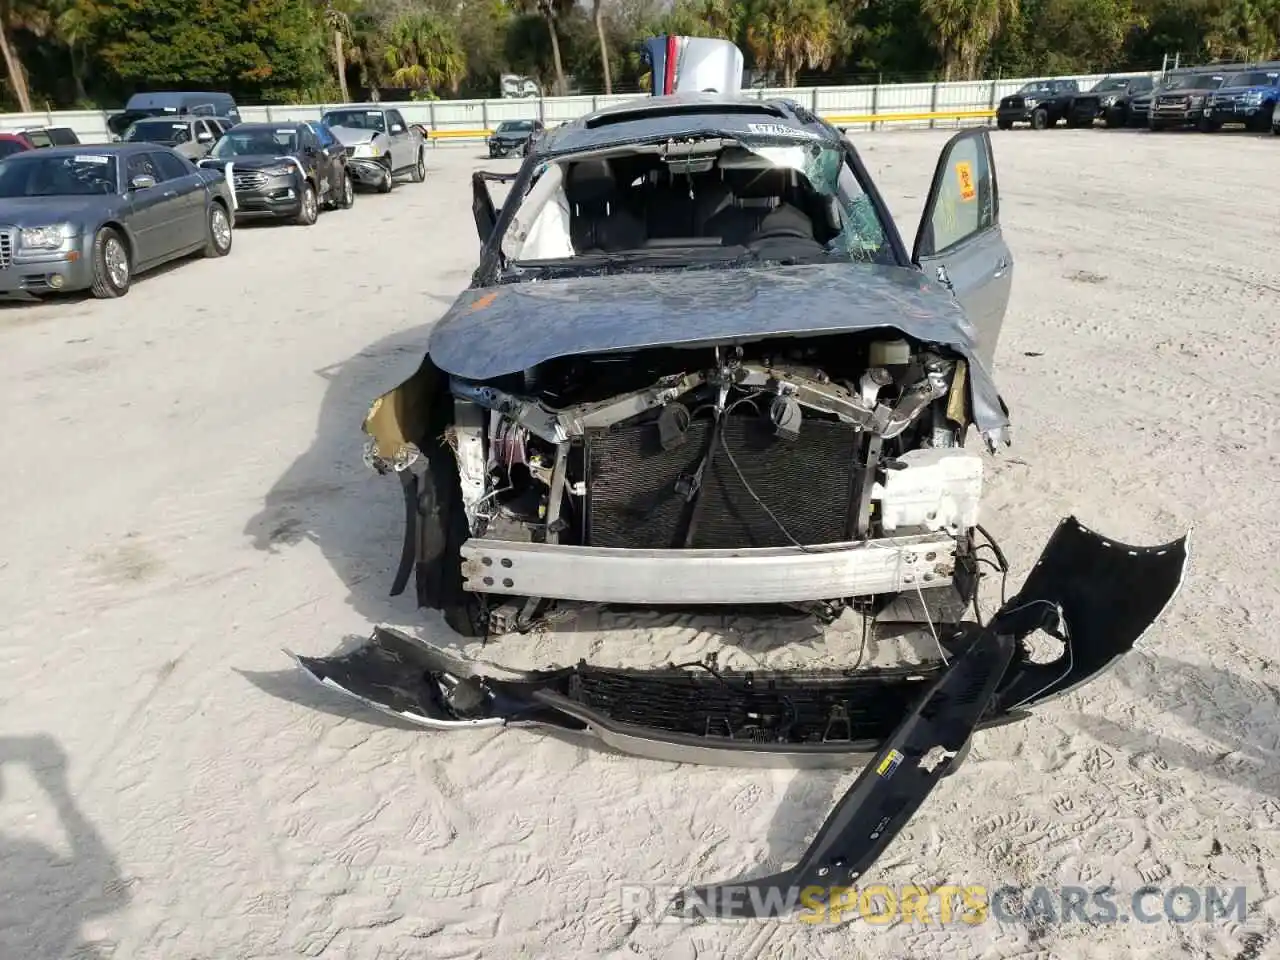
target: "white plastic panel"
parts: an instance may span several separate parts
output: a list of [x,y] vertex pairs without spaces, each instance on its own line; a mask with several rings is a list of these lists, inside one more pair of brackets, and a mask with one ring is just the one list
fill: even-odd
[[955,535],[978,524],[983,482],[983,461],[979,453],[961,448],[928,448],[908,452],[897,458],[906,469],[888,470],[884,484],[877,483],[873,489],[873,501],[878,501],[884,531],[889,534],[902,527],[922,527]]

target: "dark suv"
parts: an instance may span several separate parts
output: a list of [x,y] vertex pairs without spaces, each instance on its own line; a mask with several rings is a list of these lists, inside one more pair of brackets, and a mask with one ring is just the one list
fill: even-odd
[[1008,130],[1016,123],[1029,123],[1032,129],[1042,129],[1055,125],[1067,115],[1071,101],[1079,92],[1078,81],[1057,79],[1031,81],[1012,94],[1001,99],[996,113],[998,129]]
[[223,135],[199,166],[221,170],[229,177],[236,216],[265,216],[291,219],[302,225],[314,224],[322,206],[328,209],[349,208],[354,204],[354,190],[343,146],[322,123],[285,122],[238,124]]
[[1154,80],[1150,75],[1138,76],[1106,76],[1089,90],[1075,97],[1067,120],[1069,126],[1092,126],[1097,118],[1102,117],[1108,128],[1124,126],[1131,122],[1131,103],[1135,97],[1148,94],[1154,89]]

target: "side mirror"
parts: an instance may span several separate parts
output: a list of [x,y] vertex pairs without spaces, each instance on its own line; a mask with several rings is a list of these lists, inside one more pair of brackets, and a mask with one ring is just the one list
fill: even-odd
[[214,139],[213,135],[206,131],[201,131],[197,133],[197,142],[202,143],[211,143]]
[[157,184],[157,180],[152,176],[144,174],[140,174],[133,177],[130,181],[130,190],[139,191],[149,189],[153,187]]
[[389,129],[391,134],[398,134],[404,132],[404,127],[400,124],[394,123],[391,124]]

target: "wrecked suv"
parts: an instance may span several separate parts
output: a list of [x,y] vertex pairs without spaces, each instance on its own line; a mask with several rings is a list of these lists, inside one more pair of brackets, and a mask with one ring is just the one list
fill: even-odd
[[[475,173],[472,203],[483,249],[470,286],[434,326],[418,372],[373,403],[365,422],[368,464],[401,480],[407,522],[394,593],[413,583],[420,605],[441,610],[454,630],[470,636],[536,627],[552,609],[578,603],[686,607],[800,606],[824,618],[852,606],[872,628],[912,625],[933,639],[939,659],[896,667],[735,671],[703,663],[625,670],[586,664],[522,672],[488,666],[384,626],[350,653],[297,660],[310,676],[386,712],[436,730],[524,724],[587,733],[624,752],[669,760],[760,766],[867,766],[794,868],[750,882],[763,898],[720,897],[716,887],[691,890],[679,909],[732,916],[786,910],[805,886],[849,884],[871,865],[942,778],[957,770],[975,730],[1024,718],[1029,707],[1089,680],[1130,649],[1172,597],[1182,579],[1186,540],[1151,548],[1125,546],[1063,519],[1022,588],[984,623],[976,599],[982,564],[1009,569],[978,523],[985,454],[1009,443],[1009,414],[989,371],[1010,293],[1013,262],[1003,237],[991,139],[981,128],[957,133],[942,150],[912,251],[907,248],[852,142],[796,103],[682,93],[608,108],[547,133],[515,174]],[[1056,637],[1058,653],[1032,656],[1035,633]],[[508,186],[499,208],[489,187]]]

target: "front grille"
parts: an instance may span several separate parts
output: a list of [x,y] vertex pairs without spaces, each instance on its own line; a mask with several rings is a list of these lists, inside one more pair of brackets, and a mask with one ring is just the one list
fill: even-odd
[[345,146],[345,152],[346,156],[350,157],[354,156],[356,148],[355,146]]
[[777,674],[718,671],[716,675],[684,669],[629,671],[579,666],[569,680],[566,697],[612,720],[667,732],[699,737],[719,737],[755,743],[813,743],[881,740],[889,736],[937,674],[934,670],[873,672],[856,677],[839,671]]
[[1184,98],[1178,97],[1165,97],[1163,96],[1159,98],[1158,103],[1161,106],[1174,106],[1181,107],[1186,106],[1187,102]]
[[[795,441],[778,438],[763,417],[732,415],[726,420],[723,437],[702,476],[691,548],[720,549],[790,546],[794,541],[807,545],[847,541],[854,472],[863,435],[849,424],[806,418]],[[712,438],[711,419],[696,419],[690,424],[684,444],[671,450],[662,449],[656,423],[640,423],[587,431],[587,543],[592,546],[661,549],[682,547],[691,508],[678,483],[695,475]],[[723,447],[728,445],[741,477]]]
[[1005,102],[1005,106],[1012,108],[1022,108],[1024,105],[1024,99],[1021,97],[1008,97]]
[[11,266],[14,243],[14,232],[10,230],[0,230],[0,269],[6,269]]
[[255,190],[261,188],[266,184],[268,179],[265,174],[258,172],[235,172],[233,178],[234,186],[236,190]]

